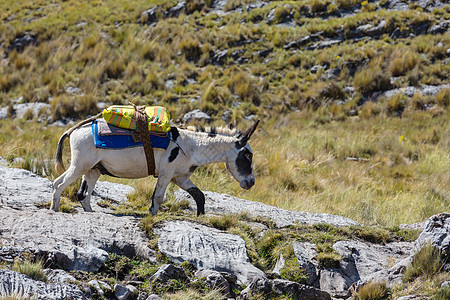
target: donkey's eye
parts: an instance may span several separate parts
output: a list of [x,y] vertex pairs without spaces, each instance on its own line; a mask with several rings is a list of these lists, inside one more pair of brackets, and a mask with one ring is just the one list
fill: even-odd
[[252,156],[254,156],[250,153],[246,153],[248,154],[245,154],[246,158],[250,161],[252,160]]

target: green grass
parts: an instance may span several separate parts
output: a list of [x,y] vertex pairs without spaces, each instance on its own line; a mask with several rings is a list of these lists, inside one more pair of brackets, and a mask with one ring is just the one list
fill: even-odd
[[17,272],[28,276],[35,280],[45,282],[47,281],[47,277],[45,273],[43,271],[43,262],[42,260],[30,261],[27,260],[23,261],[15,260],[12,266],[11,265],[11,270],[15,271]]

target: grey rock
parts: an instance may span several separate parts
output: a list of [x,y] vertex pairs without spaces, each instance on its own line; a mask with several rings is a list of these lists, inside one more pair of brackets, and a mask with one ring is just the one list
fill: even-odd
[[237,299],[241,300],[245,300],[252,299],[252,295],[259,294],[267,296],[271,294],[278,296],[286,296],[288,295],[294,299],[309,300],[331,300],[330,295],[326,292],[320,290],[313,287],[304,285],[286,280],[277,279],[273,280],[269,280],[265,278],[256,278],[242,291]]
[[[368,244],[356,241],[339,241],[334,244],[333,247],[343,258],[344,263],[341,263],[341,269],[343,269],[344,273],[355,282],[360,279],[365,280],[374,273],[381,270],[388,269],[390,263],[397,262],[408,257],[409,252],[412,247],[412,243],[404,242],[397,242],[384,245]],[[352,266],[346,269],[345,265],[354,263],[355,267]],[[356,270],[357,274],[351,273]]]
[[135,256],[144,259],[155,260],[154,251],[148,247],[148,240],[139,227],[139,220],[133,217],[125,216],[117,216],[101,213],[83,213],[73,214],[57,213],[46,210],[28,210],[24,211],[0,206],[0,240],[3,245],[10,248],[32,250],[65,268],[72,270],[97,271],[106,260],[108,256],[108,251],[131,257]]
[[246,252],[245,242],[237,235],[225,233],[216,229],[202,225],[184,221],[165,222],[161,228],[157,228],[153,231],[160,236],[158,243],[158,247],[161,252],[167,255],[169,259],[177,263],[188,261],[193,264],[199,269],[203,268],[235,274],[240,282],[247,283],[252,279],[256,277],[264,277],[264,272],[253,266],[250,262]]
[[27,46],[32,45],[36,45],[37,43],[37,36],[35,33],[31,32],[25,32],[22,36],[18,37],[13,40],[8,48],[8,51],[12,51],[15,50],[18,52],[22,52]]
[[431,244],[437,248],[441,251],[442,256],[450,255],[450,213],[445,212],[440,214],[434,215],[428,219],[425,223],[425,228],[419,236],[417,240],[415,241],[414,248],[411,252],[411,261],[415,254],[421,250],[423,246],[427,244]]
[[382,7],[390,8],[388,9],[396,11],[403,10],[409,10],[409,5],[401,0],[389,0],[391,1],[387,1],[385,5]]
[[252,295],[257,294],[267,295],[271,293],[272,291],[271,281],[269,279],[265,278],[255,278],[250,282],[244,290],[243,289],[237,299],[240,300],[247,300],[251,299]]
[[104,293],[98,281],[96,280],[92,280],[88,282],[88,284],[94,287],[101,296],[104,296]]
[[160,266],[157,271],[153,276],[150,277],[151,281],[157,281],[165,283],[166,282],[172,279],[180,279],[184,280],[187,279],[185,272],[182,268],[175,266],[172,264],[165,264],[161,266]]
[[[110,200],[116,204],[122,204],[128,201],[128,195],[134,192],[134,188],[130,186],[122,184],[105,181],[97,181],[93,193],[93,197],[97,196],[103,199]],[[94,200],[96,199],[91,199]]]
[[445,281],[441,283],[440,287],[443,288],[450,288],[450,281]]
[[370,28],[365,31],[367,34],[373,37],[377,37],[383,34],[385,30],[386,22],[385,20],[381,20],[377,25]]
[[396,299],[399,300],[410,300],[421,299],[421,297],[420,296],[412,295],[405,295],[407,296],[402,296]]
[[221,51],[216,51],[210,60],[210,63],[214,65],[219,65],[221,66],[225,64],[228,54],[229,50],[226,49]]
[[319,42],[313,46],[312,45],[312,49],[322,49],[327,48],[332,46],[337,45],[343,42],[343,40],[339,39],[329,39],[331,40],[327,40]]
[[[220,194],[213,192],[206,191],[204,192],[206,200],[205,203],[205,210],[210,213],[219,214],[238,214],[247,212],[249,216],[256,217],[264,216],[275,222],[276,227],[280,228],[298,224],[307,225],[311,225],[319,223],[327,223],[336,226],[357,226],[361,225],[357,222],[344,217],[333,215],[312,213],[296,211],[289,211],[261,203],[242,199],[225,194]],[[191,203],[190,208],[192,211],[196,207],[195,202],[189,194],[183,190],[180,189],[175,192],[174,197],[176,201],[188,200]]]
[[42,204],[52,200],[52,182],[45,178],[40,177],[27,170],[4,167],[0,166],[0,207],[7,206],[16,209],[36,209],[35,204]]
[[[384,245],[369,244],[357,241],[339,241],[332,246],[342,257],[339,268],[321,268],[318,273],[320,289],[329,292],[334,297],[338,296],[342,297],[350,296],[348,289],[354,284],[360,286],[371,281],[388,281],[390,286],[401,282],[402,273],[409,262],[408,253],[412,247],[412,243],[402,242],[397,242]],[[394,262],[398,262],[392,267],[389,266]],[[315,263],[313,259],[312,263]]]
[[155,294],[153,294],[149,295],[146,299],[147,300],[158,300],[162,299],[157,295]]
[[141,14],[139,21],[141,23],[148,25],[158,22],[157,12],[157,8],[156,6],[143,12]]
[[3,167],[9,166],[8,165],[8,161],[2,157],[0,157],[0,166]]
[[308,277],[307,284],[318,287],[318,263],[315,258],[317,256],[316,245],[308,242],[294,242],[293,245],[294,254],[298,261],[300,269],[303,269]]
[[407,224],[401,224],[399,225],[399,229],[417,230],[423,230],[425,226],[425,222],[417,222],[419,223]]
[[280,256],[276,263],[272,272],[272,273],[277,275],[280,276],[281,271],[285,265],[285,260],[283,255],[281,253]]
[[326,292],[313,287],[286,280],[278,279],[274,279],[272,282],[272,288],[273,292],[277,295],[291,295],[294,299],[303,300],[331,300],[330,295]]
[[441,34],[445,33],[448,29],[449,25],[449,22],[441,22],[439,23],[434,25],[429,28],[427,32],[430,34]]
[[71,94],[83,94],[81,89],[77,87],[70,86],[66,88],[66,93]]
[[211,117],[207,114],[198,109],[186,113],[183,117],[183,121],[186,123],[190,122],[191,121],[212,121]]
[[320,65],[316,65],[314,66],[310,69],[311,73],[317,73],[319,70],[324,69],[325,69],[325,67]]
[[25,299],[27,298],[47,300],[68,299],[86,299],[82,291],[75,285],[67,283],[55,283],[47,284],[43,282],[36,281],[25,275],[9,270],[0,270],[0,297],[5,297],[11,295],[16,295]]
[[179,0],[177,4],[173,7],[168,10],[169,11],[164,12],[164,16],[165,18],[172,17],[178,17],[180,13],[184,11],[186,8],[186,1],[182,0]]
[[[23,118],[28,111],[31,111],[33,117],[37,117],[38,116],[40,111],[48,112],[51,108],[50,104],[39,102],[35,102],[31,103],[24,103],[14,104],[13,107],[13,118],[17,118],[19,119]],[[0,109],[0,119],[6,119],[7,117],[8,107],[4,107]]]
[[337,78],[340,74],[341,73],[341,69],[339,68],[332,68],[334,69],[327,70],[324,77],[326,78],[324,79],[333,79]]
[[123,286],[119,284],[116,284],[114,287],[114,295],[117,300],[125,300],[129,299],[132,294],[131,290],[127,287]]
[[230,295],[230,285],[229,283],[221,273],[217,271],[205,269],[201,269],[203,270],[199,270],[195,273],[195,277],[202,279],[204,278],[205,282],[212,288],[221,290],[223,294]]
[[72,276],[63,270],[57,269],[45,269],[43,270],[47,277],[49,283],[61,283],[73,281],[73,282],[77,280]]

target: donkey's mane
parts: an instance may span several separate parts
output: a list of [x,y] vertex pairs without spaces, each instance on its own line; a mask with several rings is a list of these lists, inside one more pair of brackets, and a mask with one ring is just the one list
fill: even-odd
[[239,135],[241,132],[235,128],[231,129],[227,127],[211,127],[207,126],[209,127],[198,126],[200,127],[193,126],[189,126],[188,125],[187,130],[197,132],[201,132],[206,133],[210,136],[220,135],[233,137]]

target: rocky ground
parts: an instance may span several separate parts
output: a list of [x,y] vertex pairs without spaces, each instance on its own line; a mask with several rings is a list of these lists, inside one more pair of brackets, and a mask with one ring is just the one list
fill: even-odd
[[[163,286],[174,282],[201,283],[207,286],[221,288],[226,297],[249,299],[256,293],[276,296],[289,295],[296,299],[326,299],[351,297],[350,289],[372,281],[386,281],[389,287],[401,282],[403,270],[409,265],[414,254],[425,244],[430,241],[447,254],[450,250],[450,214],[445,213],[431,217],[423,226],[423,231],[415,242],[400,241],[377,244],[358,239],[337,241],[331,246],[340,256],[339,263],[327,267],[318,262],[317,244],[300,240],[293,242],[293,249],[298,268],[304,269],[308,281],[304,284],[279,278],[286,263],[282,254],[273,271],[265,272],[250,262],[246,243],[241,236],[198,223],[193,219],[164,220],[153,226],[153,232],[146,234],[141,228],[139,217],[117,214],[112,204],[110,209],[94,204],[95,213],[83,213],[79,207],[75,213],[56,213],[44,208],[51,197],[51,181],[25,170],[0,166],[0,296],[17,295],[42,299],[85,299],[90,298],[141,299],[158,299],[158,295],[149,293],[157,290],[146,287],[144,281]],[[262,240],[270,230],[284,230],[303,224],[328,224],[337,228],[360,227],[357,222],[339,216],[288,211],[222,194],[206,192],[206,212],[216,215],[233,215],[245,213],[254,218],[247,223],[257,229]],[[154,268],[147,278],[117,278],[111,282],[95,279],[95,274],[101,273],[113,257],[126,257],[147,263]],[[128,201],[126,195],[132,191],[132,187],[106,182],[98,182],[92,202],[107,201],[118,204]],[[11,270],[13,261],[31,257],[44,260],[47,282],[41,282]],[[175,202],[194,201],[184,192],[180,190],[175,193]],[[190,203],[188,211],[196,207]],[[186,270],[186,261],[191,269]],[[166,263],[159,258],[162,254]]]

